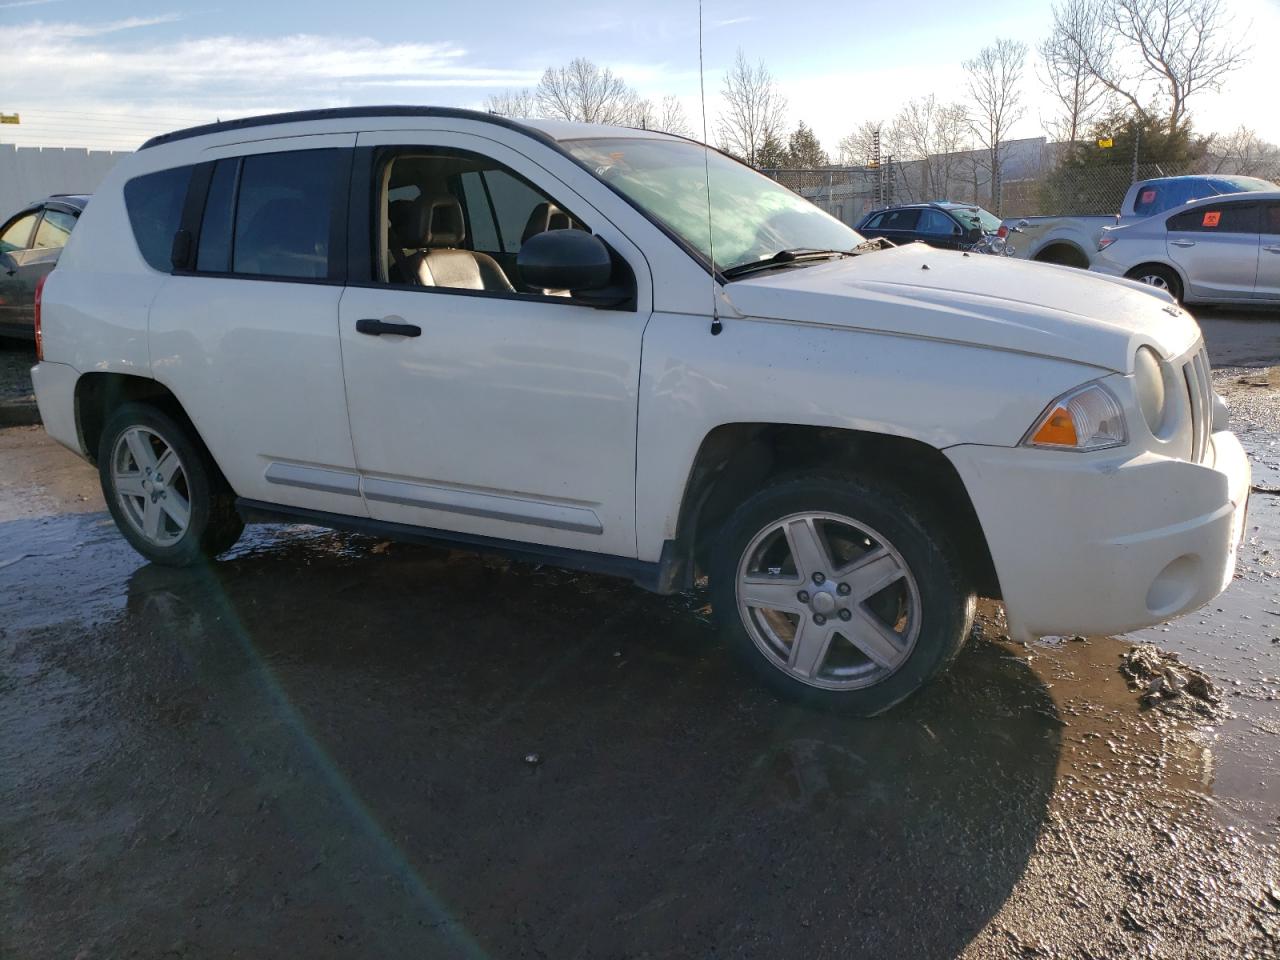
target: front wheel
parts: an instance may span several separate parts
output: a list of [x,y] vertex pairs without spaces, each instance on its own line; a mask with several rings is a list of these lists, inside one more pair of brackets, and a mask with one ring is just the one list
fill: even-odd
[[976,600],[956,554],[939,525],[910,500],[888,487],[861,479],[816,477],[778,481],[746,501],[729,519],[713,549],[711,586],[714,609],[730,644],[768,685],[788,698],[863,716],[878,714],[909,696],[941,671],[959,651],[971,629]]
[[120,407],[106,423],[100,442],[98,463],[104,498],[119,529],[134,548],[151,562],[173,566],[186,566],[217,555],[236,543],[244,527],[234,505],[234,497],[206,452],[175,419],[153,406],[130,402]]

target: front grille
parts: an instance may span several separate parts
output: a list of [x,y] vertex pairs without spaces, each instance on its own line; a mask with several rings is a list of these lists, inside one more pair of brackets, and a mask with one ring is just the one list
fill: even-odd
[[1191,411],[1192,437],[1192,461],[1197,463],[1204,462],[1212,426],[1212,385],[1207,351],[1203,348],[1183,365],[1183,370]]

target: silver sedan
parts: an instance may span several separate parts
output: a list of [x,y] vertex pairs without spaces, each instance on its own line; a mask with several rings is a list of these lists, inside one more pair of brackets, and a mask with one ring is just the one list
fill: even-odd
[[1105,229],[1098,243],[1098,253],[1089,269],[1109,275],[1127,277],[1166,290],[1178,300],[1190,303],[1280,304],[1280,190],[1212,197],[1196,201],[1136,223]]

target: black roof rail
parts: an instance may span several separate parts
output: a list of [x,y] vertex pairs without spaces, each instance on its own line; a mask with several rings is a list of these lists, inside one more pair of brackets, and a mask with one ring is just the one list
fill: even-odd
[[386,105],[313,109],[254,116],[185,128],[150,138],[138,149],[143,150],[156,146],[215,133],[259,127],[311,121],[373,117],[440,117],[471,120],[494,124],[516,130],[539,139],[555,142],[553,137],[540,130],[496,114],[459,108],[405,105]]

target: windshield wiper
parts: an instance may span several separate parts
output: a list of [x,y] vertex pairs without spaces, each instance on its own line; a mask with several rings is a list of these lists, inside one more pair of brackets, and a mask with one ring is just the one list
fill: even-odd
[[850,250],[843,250],[816,248],[791,248],[780,250],[768,257],[762,259],[740,264],[725,269],[721,272],[725,278],[730,279],[752,272],[810,260],[827,259],[834,256],[851,256],[854,252]]

